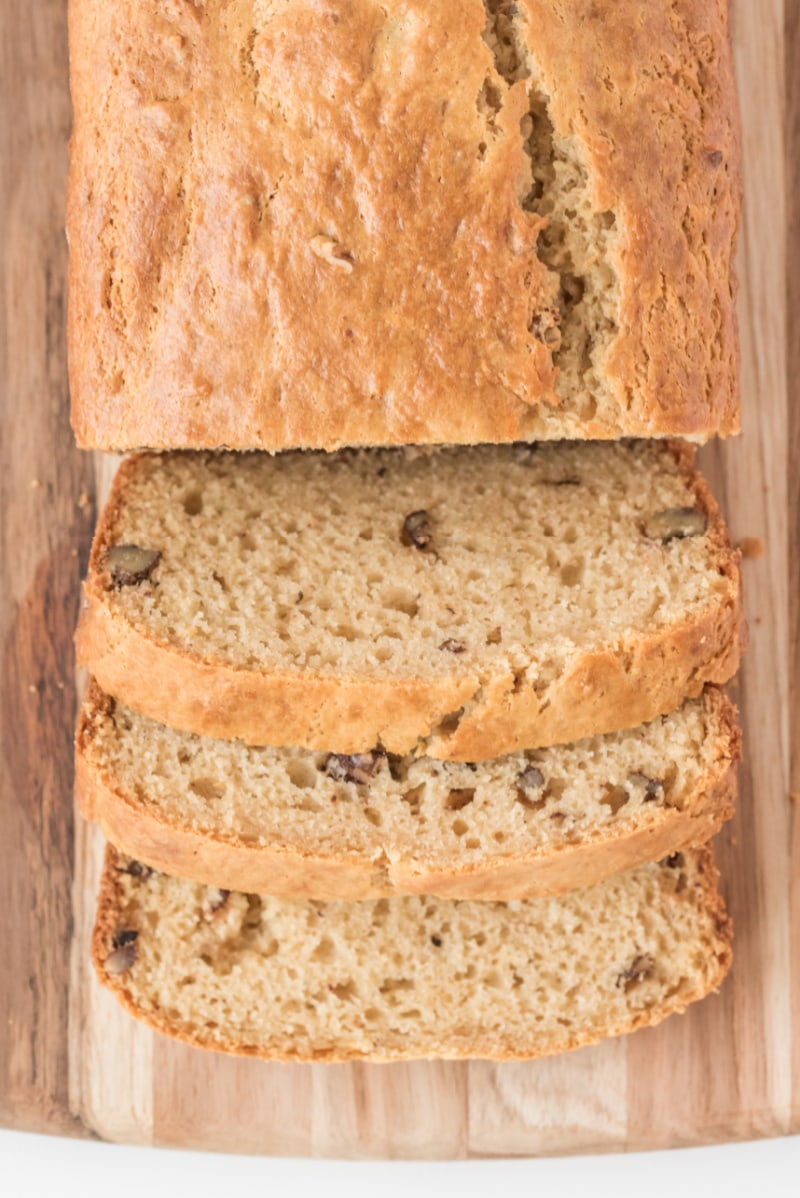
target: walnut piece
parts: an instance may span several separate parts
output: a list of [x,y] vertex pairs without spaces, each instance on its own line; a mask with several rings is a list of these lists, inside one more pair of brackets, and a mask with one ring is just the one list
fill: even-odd
[[638,954],[633,960],[629,966],[617,976],[616,983],[617,988],[624,988],[626,992],[651,975],[655,966],[655,959],[649,954]]
[[352,782],[361,785],[367,784],[375,774],[381,762],[387,756],[379,750],[367,753],[348,755],[330,754],[325,761],[324,769],[327,775],[337,781]]
[[123,544],[110,547],[106,552],[104,564],[117,588],[129,585],[134,585],[149,578],[161,558],[161,551],[141,547],[133,544]]
[[705,534],[707,527],[707,518],[705,513],[699,510],[687,507],[667,509],[657,512],[648,517],[643,526],[644,533],[648,538],[666,543],[674,539],[681,539]]
[[132,877],[143,880],[148,878],[153,872],[152,868],[135,859],[131,859],[126,866],[118,866],[118,872],[130,875]]
[[546,805],[547,795],[545,788],[545,778],[541,770],[533,765],[529,765],[517,776],[516,799],[525,809],[532,811],[541,810]]
[[628,782],[634,786],[645,790],[644,802],[663,801],[664,795],[664,782],[660,779],[653,779],[642,773],[638,772],[631,772],[628,776]]
[[433,533],[429,513],[423,509],[409,513],[404,520],[401,535],[401,540],[404,545],[424,551],[430,548],[433,540]]
[[128,971],[136,961],[137,955],[137,947],[138,931],[131,929],[121,929],[114,934],[112,941],[113,951],[104,960],[103,965],[106,972],[113,977]]
[[545,779],[541,770],[537,767],[533,765],[529,765],[518,775],[517,784],[526,794],[534,794],[543,788],[545,784]]

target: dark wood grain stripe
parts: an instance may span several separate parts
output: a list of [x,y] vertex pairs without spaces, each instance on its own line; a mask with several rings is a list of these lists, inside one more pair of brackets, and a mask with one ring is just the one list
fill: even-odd
[[31,7],[19,0],[7,0],[0,8],[0,74],[6,106],[0,126],[0,250],[4,282],[0,358],[2,437],[0,444],[0,643],[2,647],[2,774],[0,781],[0,910],[4,935],[0,963],[0,1125],[78,1135],[82,1130],[69,1113],[67,1039],[73,833],[71,744],[75,705],[72,639],[80,583],[93,523],[91,461],[74,449],[69,427],[65,344],[66,248],[63,230],[66,154],[70,115],[67,81],[66,6],[61,0],[45,0]]

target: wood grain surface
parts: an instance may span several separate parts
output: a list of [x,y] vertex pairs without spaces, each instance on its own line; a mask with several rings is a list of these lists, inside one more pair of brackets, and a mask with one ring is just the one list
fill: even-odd
[[0,920],[3,950],[0,955],[0,1122],[7,1126],[64,1132],[82,1129],[69,1107],[67,1045],[68,973],[72,926],[73,830],[71,735],[76,705],[71,639],[94,520],[92,462],[73,448],[69,426],[65,351],[66,247],[63,229],[67,146],[71,117],[66,75],[66,22],[64,0],[43,0],[35,5],[6,0],[0,6],[2,125],[0,129],[0,209],[3,294],[0,309],[0,402],[3,406],[0,451],[0,635],[2,639],[2,767],[0,801]]
[[794,198],[800,189],[800,0],[737,0],[733,27],[744,125],[746,204],[740,259],[744,436],[703,450],[703,461],[737,538],[758,538],[765,552],[744,562],[751,645],[736,691],[746,736],[739,810],[717,845],[726,893],[737,926],[735,967],[720,994],[657,1028],[562,1057],[528,1064],[278,1065],[219,1057],[174,1044],[133,1023],[93,979],[86,956],[101,854],[100,836],[73,819],[71,745],[77,688],[70,642],[93,521],[115,463],[76,452],[68,428],[64,325],[66,247],[63,235],[64,178],[70,118],[64,0],[5,0],[1,8],[0,250],[4,288],[0,312],[0,467],[2,686],[2,742],[0,874],[0,1125],[132,1142],[303,1156],[438,1158],[603,1151],[712,1142],[800,1131],[800,396],[800,218]]

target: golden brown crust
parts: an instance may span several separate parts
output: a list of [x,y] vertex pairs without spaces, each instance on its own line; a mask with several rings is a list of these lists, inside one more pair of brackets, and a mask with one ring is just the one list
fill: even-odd
[[222,888],[269,894],[289,899],[315,898],[328,900],[379,897],[396,893],[380,863],[354,857],[328,857],[305,854],[291,845],[250,846],[235,837],[227,840],[161,820],[87,760],[81,742],[87,731],[84,714],[77,735],[75,790],[82,816],[99,823],[109,841],[127,854],[156,870]]
[[[714,606],[700,618],[641,641],[581,656],[570,671],[548,688],[546,708],[529,679],[519,686],[511,673],[481,687],[478,678],[428,679],[328,678],[302,673],[266,675],[191,656],[176,647],[157,642],[109,610],[102,595],[86,586],[88,605],[82,609],[76,640],[79,663],[90,669],[103,689],[142,714],[185,731],[254,744],[292,744],[339,753],[364,752],[379,744],[392,753],[422,752],[444,760],[480,761],[522,749],[564,743],[587,736],[632,727],[675,709],[684,698],[698,696],[707,682],[725,684],[738,669],[743,627],[738,605]],[[441,731],[449,714],[465,709],[455,730]]]
[[123,852],[164,873],[224,889],[270,894],[280,898],[355,901],[401,894],[428,894],[447,899],[511,900],[565,893],[684,849],[705,844],[732,815],[736,791],[736,764],[740,757],[740,738],[734,706],[720,692],[713,697],[721,729],[720,755],[714,769],[699,779],[694,790],[684,797],[680,808],[664,806],[660,822],[633,831],[599,828],[593,836],[578,843],[471,862],[456,861],[429,867],[406,860],[368,859],[353,853],[317,854],[288,843],[248,844],[235,834],[217,835],[188,828],[149,807],[100,766],[90,748],[93,724],[106,699],[93,683],[81,714],[76,739],[76,791],[82,815],[100,824],[107,839]]
[[709,546],[724,581],[724,591],[691,617],[648,634],[633,635],[598,650],[577,652],[543,693],[535,674],[509,670],[486,679],[464,674],[432,678],[356,677],[315,674],[308,670],[267,673],[210,659],[155,639],[123,617],[105,584],[102,563],[136,458],[122,465],[95,537],[76,639],[78,663],[88,668],[103,690],[138,712],[181,730],[264,745],[294,745],[340,753],[361,752],[380,744],[393,753],[421,752],[445,760],[481,761],[518,750],[572,741],[590,735],[633,727],[676,709],[685,698],[698,696],[706,683],[725,684],[737,670],[745,636],[741,599],[740,554],[732,548],[720,511],[694,464],[694,450],[676,442],[670,447],[697,506],[707,513]]
[[[508,441],[526,436],[529,414],[544,410],[543,436],[563,436],[553,390],[557,364],[529,327],[534,313],[552,306],[557,279],[536,258],[542,219],[522,209],[518,194],[527,166],[519,124],[528,107],[525,83],[506,85],[482,36],[488,18],[481,0],[407,0],[388,16],[377,0],[296,0],[258,22],[246,0],[144,11],[139,3],[70,0],[71,83],[75,114],[68,203],[70,250],[69,350],[73,424],[79,444],[87,448],[186,447],[279,448],[379,444]],[[620,286],[618,331],[601,365],[619,408],[618,420],[585,419],[585,436],[680,434],[701,439],[738,430],[732,260],[739,192],[738,130],[725,1],[676,0],[671,6],[602,0],[518,0],[515,19],[529,36],[557,134],[571,139],[585,165],[595,207],[615,214],[617,237],[609,259]],[[502,103],[488,115],[476,102],[487,80]]]
[[[117,868],[118,852],[110,845],[106,849],[105,865],[99,889],[97,916],[92,939],[91,955],[98,978],[133,1017],[165,1035],[194,1047],[277,1061],[310,1061],[330,1063],[365,1060],[375,1063],[416,1059],[426,1055],[411,1044],[407,1051],[385,1055],[355,1051],[351,1047],[331,1045],[309,1054],[287,1051],[285,1043],[257,1047],[244,1044],[217,1032],[214,1038],[170,1021],[165,1011],[144,1009],[125,985],[124,975],[110,976],[103,964],[113,948],[113,937],[119,926],[120,891]],[[719,877],[710,847],[706,846],[698,866],[699,884],[703,892],[700,904],[709,914],[715,933],[706,961],[715,961],[715,967],[709,969],[705,985],[683,983],[660,1007],[633,1014],[630,1021],[593,1029],[587,1036],[567,1036],[557,1051],[568,1051],[659,1023],[669,1015],[683,1012],[687,1006],[718,989],[732,962],[732,924],[718,889]],[[554,1050],[531,1041],[524,1044],[502,1042],[502,1033],[492,1030],[482,1041],[476,1040],[468,1050],[436,1053],[440,1059],[478,1058],[497,1061],[531,1059],[546,1055]]]

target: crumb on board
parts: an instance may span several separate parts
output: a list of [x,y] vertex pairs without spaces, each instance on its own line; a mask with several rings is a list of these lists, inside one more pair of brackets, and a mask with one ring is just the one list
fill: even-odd
[[763,556],[766,550],[764,541],[758,537],[744,537],[739,540],[737,545],[744,559],[754,559]]

